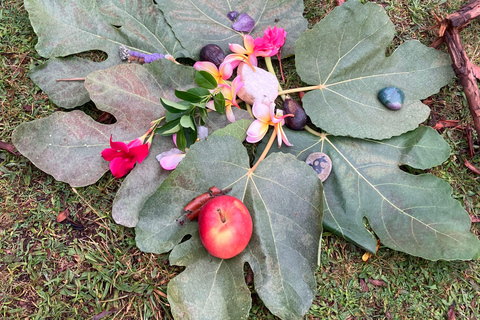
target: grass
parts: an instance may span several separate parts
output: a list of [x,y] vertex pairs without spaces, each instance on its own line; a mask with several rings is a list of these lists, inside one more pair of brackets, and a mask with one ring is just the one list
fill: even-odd
[[[97,315],[105,315],[104,319],[172,319],[165,293],[167,283],[183,269],[168,264],[168,255],[143,254],[135,246],[134,231],[115,224],[111,217],[111,204],[120,182],[107,175],[94,185],[76,190],[40,171],[25,158],[0,150],[0,319],[87,319]],[[363,250],[334,235],[326,233],[323,238],[322,262],[317,272],[318,292],[306,319],[445,319],[452,305],[457,319],[480,319],[480,265],[479,261],[461,262],[428,261],[381,247],[377,256],[366,262],[362,261]],[[0,141],[10,143],[13,129],[21,123],[45,117],[58,109],[28,77],[29,65],[44,61],[35,51],[36,36],[31,27],[22,1],[4,0],[0,9]],[[457,10],[464,2],[456,0],[448,1],[393,0],[376,2],[383,5],[396,27],[397,34],[391,49],[409,39],[417,39],[428,46],[435,38],[434,21],[431,11],[444,16]],[[453,186],[454,195],[470,214],[480,216],[480,186],[475,175],[463,166],[463,158],[467,157],[467,143],[463,130],[447,129],[441,133],[452,149],[451,157],[441,166],[430,171]],[[463,125],[472,125],[465,98],[456,80],[433,97],[431,124],[438,119],[457,119]],[[461,33],[467,53],[475,63],[480,64],[480,24],[477,20]],[[336,0],[305,0],[305,16],[312,26],[335,7]],[[275,319],[253,292],[253,307],[250,313],[250,319]],[[293,87],[301,83],[294,73],[294,59],[285,59],[284,67],[288,80],[284,87]],[[66,223],[56,223],[56,215],[69,209],[70,215]],[[480,167],[480,158],[478,154],[470,161]],[[477,226],[472,231],[480,234]]]

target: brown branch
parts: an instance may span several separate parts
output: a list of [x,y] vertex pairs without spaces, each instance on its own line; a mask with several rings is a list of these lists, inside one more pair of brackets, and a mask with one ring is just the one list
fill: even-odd
[[477,83],[477,79],[480,72],[478,67],[471,63],[463,48],[459,33],[461,29],[470,23],[471,20],[480,16],[480,0],[473,0],[460,9],[443,20],[438,24],[448,26],[443,30],[443,39],[447,45],[452,61],[452,66],[463,87],[476,132],[480,137],[480,93]]

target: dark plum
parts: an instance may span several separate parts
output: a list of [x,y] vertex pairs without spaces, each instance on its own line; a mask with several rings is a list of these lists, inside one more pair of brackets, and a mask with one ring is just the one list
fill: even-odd
[[307,124],[308,118],[302,106],[294,100],[287,96],[284,102],[283,114],[293,114],[295,117],[285,117],[285,123],[287,127],[293,130],[302,130],[305,126]]
[[207,61],[211,62],[217,66],[218,68],[220,65],[223,61],[225,57],[225,53],[224,52],[218,45],[212,44],[208,44],[201,49],[200,54],[200,61]]

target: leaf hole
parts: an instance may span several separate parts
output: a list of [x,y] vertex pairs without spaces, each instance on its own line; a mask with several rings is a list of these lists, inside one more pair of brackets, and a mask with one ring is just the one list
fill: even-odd
[[423,170],[414,168],[407,165],[402,165],[398,168],[401,170],[405,172],[414,175],[418,175],[423,174],[426,172]]
[[103,51],[99,50],[90,50],[92,51],[88,51],[76,54],[73,56],[77,56],[76,57],[88,60],[95,62],[102,62],[108,59],[108,54]]
[[153,4],[157,5],[158,4],[157,1],[153,0]]
[[110,25],[116,29],[119,29],[123,27],[120,25]]
[[188,234],[184,236],[180,242],[181,243],[183,243],[187,241],[193,237],[189,234]]
[[117,119],[111,114],[107,112],[97,109],[95,105],[92,101],[90,101],[85,104],[78,109],[82,111],[96,121],[103,124],[113,124],[117,122]]

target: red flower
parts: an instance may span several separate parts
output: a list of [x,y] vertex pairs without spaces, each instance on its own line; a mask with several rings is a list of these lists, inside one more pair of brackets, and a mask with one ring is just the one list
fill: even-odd
[[106,161],[111,161],[109,166],[112,173],[115,178],[121,178],[132,170],[136,162],[140,163],[148,156],[150,145],[150,143],[143,144],[145,136],[136,139],[130,142],[128,145],[122,142],[114,142],[111,135],[110,142],[111,148],[104,149],[101,154]]
[[274,28],[268,27],[268,29],[264,31],[264,38],[256,38],[254,41],[255,48],[254,51],[257,56],[268,57],[274,56],[278,53],[285,42],[286,35],[286,31],[282,28],[278,28],[278,30],[276,26]]

